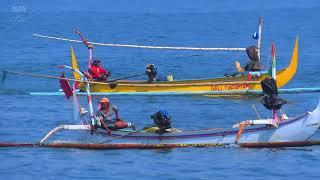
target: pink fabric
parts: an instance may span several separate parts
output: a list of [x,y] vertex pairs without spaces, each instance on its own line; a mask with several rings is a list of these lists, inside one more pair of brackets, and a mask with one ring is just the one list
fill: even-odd
[[276,52],[275,45],[276,44],[272,43],[271,51],[272,55],[272,59],[275,59],[275,54]]
[[279,120],[278,121],[277,111],[275,110],[273,110],[273,122],[276,124],[278,124]]

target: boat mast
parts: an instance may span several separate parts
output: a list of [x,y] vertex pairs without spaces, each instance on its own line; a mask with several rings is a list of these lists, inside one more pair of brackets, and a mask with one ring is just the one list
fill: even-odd
[[275,45],[276,44],[272,43],[271,51],[272,55],[272,78],[276,80],[276,52]]
[[262,17],[259,17],[258,30],[258,40],[257,44],[258,48],[258,55],[260,62],[261,60],[261,41],[262,27]]
[[90,92],[90,85],[85,76],[82,72],[69,66],[65,65],[64,66],[63,64],[64,68],[70,69],[77,73],[81,76],[81,78],[86,85],[86,91],[87,99],[89,107],[90,117],[91,121],[91,125],[95,126],[96,125],[96,121],[94,115],[93,109],[92,100]]

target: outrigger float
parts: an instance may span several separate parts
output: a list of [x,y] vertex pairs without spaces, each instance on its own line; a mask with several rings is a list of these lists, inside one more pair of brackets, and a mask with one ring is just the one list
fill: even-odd
[[[146,81],[112,80],[105,82],[91,81],[90,86],[91,91],[95,94],[117,94],[140,95],[170,95],[187,94],[210,95],[226,96],[239,95],[246,95],[257,94],[257,91],[261,91],[260,81],[271,76],[267,71],[256,71],[252,72],[245,72],[238,76],[232,77],[227,77],[193,80],[155,81],[151,83]],[[85,39],[78,31],[77,33],[81,36],[82,41],[35,34],[34,35],[39,37],[59,40],[71,42],[82,42],[86,44],[88,43],[99,46],[110,46],[119,47],[140,48],[167,49],[182,50],[196,50],[219,51],[245,51],[247,48],[199,48],[177,47],[140,46],[136,45],[132,45],[110,44],[90,42]],[[279,88],[285,85],[292,79],[296,72],[298,64],[298,38],[297,36],[295,43],[290,63],[288,67],[276,72],[276,68],[274,63],[272,69],[276,73],[277,79],[277,85]],[[262,18],[259,18],[259,22],[257,40],[257,54],[260,60],[261,58],[261,40]],[[77,61],[73,49],[71,50],[73,69],[78,69]],[[84,92],[86,87],[85,83],[80,83],[79,88],[81,92]],[[75,75],[73,79],[79,79],[79,75]],[[40,95],[43,93],[32,93],[36,95]],[[90,57],[92,57],[92,52],[90,49]]]
[[[213,146],[240,147],[255,148],[294,147],[320,145],[320,141],[311,141],[312,137],[320,127],[320,100],[317,107],[311,112],[307,112],[292,118],[288,118],[285,116],[279,119],[274,110],[273,118],[253,120],[247,120],[234,124],[232,128],[225,129],[217,128],[198,130],[180,130],[160,132],[150,132],[144,129],[138,130],[116,130],[109,134],[103,129],[97,128],[93,128],[97,122],[94,116],[91,99],[89,83],[86,83],[86,92],[89,106],[90,116],[89,124],[87,120],[87,111],[81,108],[80,115],[83,125],[60,125],[53,129],[41,139],[39,143],[33,144],[26,144],[0,143],[0,147],[41,147],[64,148],[99,149],[156,149],[167,148],[190,147],[204,147]],[[67,66],[64,67],[71,69],[80,74],[83,81],[86,82],[86,77],[79,71]],[[57,133],[63,131],[73,133],[66,136],[59,136]],[[63,78],[61,80],[66,81]]]

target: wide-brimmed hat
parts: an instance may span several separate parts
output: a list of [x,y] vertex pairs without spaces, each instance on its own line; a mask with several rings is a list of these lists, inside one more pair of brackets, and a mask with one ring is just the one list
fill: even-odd
[[101,103],[109,103],[109,99],[105,97],[103,98],[98,102]]

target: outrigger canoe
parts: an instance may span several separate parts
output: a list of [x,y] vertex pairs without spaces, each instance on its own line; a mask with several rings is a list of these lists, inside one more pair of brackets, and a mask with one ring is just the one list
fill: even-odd
[[[96,82],[90,83],[90,88],[91,92],[96,93],[119,94],[155,94],[159,93],[176,94],[193,94],[191,93],[200,94],[207,94],[205,93],[211,94],[215,92],[226,92],[229,96],[228,92],[236,91],[255,90],[261,90],[260,81],[271,76],[266,72],[248,72],[250,73],[235,77],[226,77],[216,78],[197,80],[185,80],[163,81],[158,81],[150,83],[146,81],[123,81],[125,80],[106,82]],[[296,38],[295,44],[292,55],[290,63],[288,67],[283,69],[276,72],[277,81],[277,85],[279,88],[285,85],[292,79],[296,72],[298,64],[298,38]],[[73,68],[78,69],[76,58],[72,48],[71,53]],[[81,83],[79,87],[80,91],[85,92],[85,84]],[[75,75],[74,79],[79,79],[79,76]],[[251,73],[253,78],[248,78]]]
[[[312,145],[310,139],[316,132],[320,126],[320,101],[315,110],[311,112],[307,112],[294,118],[289,118],[282,120],[276,128],[272,124],[272,119],[248,120],[235,124],[233,128],[225,129],[220,128],[199,130],[177,131],[179,132],[154,133],[144,132],[144,130],[134,131],[113,131],[112,135],[108,135],[104,130],[99,129],[91,132],[90,125],[60,125],[49,132],[39,143],[42,146],[72,148],[105,149],[128,148],[163,148],[186,147],[195,146],[199,147],[208,146],[227,146],[238,145],[242,147],[279,147]],[[54,134],[63,130],[68,130],[72,131],[72,135],[60,136]],[[243,129],[239,128],[244,123],[249,126]]]

